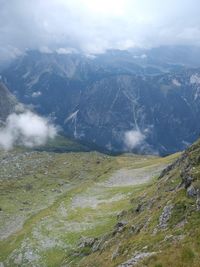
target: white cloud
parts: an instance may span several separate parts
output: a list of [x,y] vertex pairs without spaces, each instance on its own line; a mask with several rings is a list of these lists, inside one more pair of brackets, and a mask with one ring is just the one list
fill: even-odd
[[43,46],[39,48],[39,50],[40,52],[46,54],[50,54],[54,52],[47,46]]
[[126,149],[131,150],[137,147],[143,143],[145,139],[145,135],[140,132],[142,131],[136,130],[130,130],[132,131],[127,131],[124,136],[124,141],[126,148]]
[[164,1],[156,0],[58,0],[14,0],[10,1],[4,0],[0,0],[0,58],[11,57],[19,54],[27,49],[41,49],[47,53],[58,50],[62,53],[68,51],[68,46],[71,49],[80,50],[88,54],[101,52],[111,48],[125,49],[135,46],[147,47],[172,44],[191,44],[200,45],[200,18],[199,14],[200,4],[199,0],[168,0]]
[[48,120],[37,115],[27,110],[26,112],[19,114],[14,113],[9,116],[4,127],[0,129],[0,148],[7,150],[11,149],[15,145],[22,145],[28,147],[32,147],[42,145],[46,143],[49,138],[52,139],[55,137],[57,132],[56,127],[50,124]]
[[42,95],[43,94],[39,91],[35,92],[33,92],[32,95],[33,98],[36,98]]
[[64,54],[65,55],[66,54],[70,54],[75,53],[78,51],[76,49],[72,48],[59,48],[56,50],[57,54]]

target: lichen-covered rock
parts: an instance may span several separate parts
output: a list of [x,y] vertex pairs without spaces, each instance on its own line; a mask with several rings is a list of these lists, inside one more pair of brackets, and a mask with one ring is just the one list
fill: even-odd
[[14,258],[14,263],[18,265],[21,265],[23,260],[23,256],[22,253],[19,253],[15,259]]
[[118,220],[119,219],[122,218],[127,215],[128,212],[125,210],[120,211],[117,215]]
[[190,185],[187,189],[187,193],[188,197],[195,197],[197,193],[196,190],[193,185]]
[[79,245],[79,248],[90,247],[92,247],[96,240],[95,238],[83,237],[81,237],[78,247]]
[[172,212],[173,206],[172,204],[170,205],[165,206],[161,215],[159,219],[159,228],[163,229],[167,228],[168,222],[170,218]]
[[184,177],[182,177],[182,178],[184,185],[185,189],[189,188],[191,186],[193,179],[191,176],[184,175]]
[[198,188],[197,193],[197,197],[196,201],[197,211],[200,211],[200,191]]
[[106,247],[106,243],[108,238],[109,240],[109,235],[106,234],[101,237],[99,238],[96,238],[94,244],[92,246],[92,252],[97,252],[95,251],[101,250]]
[[119,221],[115,226],[115,228],[113,232],[114,235],[119,232],[122,232],[125,228],[128,223],[127,221]]
[[111,259],[112,261],[120,255],[119,250],[119,244],[112,254]]
[[142,252],[140,253],[136,253],[132,258],[125,262],[119,265],[118,267],[132,267],[136,266],[139,262],[146,258],[150,257],[156,254],[155,252]]

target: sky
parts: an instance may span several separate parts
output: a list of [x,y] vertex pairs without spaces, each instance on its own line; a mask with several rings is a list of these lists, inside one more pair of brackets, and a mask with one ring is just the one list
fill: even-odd
[[56,51],[61,54],[70,53],[74,51],[80,51],[87,54],[92,54],[101,53],[108,49],[128,49],[134,47],[143,47],[148,48],[163,45],[185,44],[200,45],[200,15],[199,17],[200,4],[200,0],[112,0],[0,0],[0,59],[1,61],[13,58],[29,49],[38,49],[44,52],[49,53]]

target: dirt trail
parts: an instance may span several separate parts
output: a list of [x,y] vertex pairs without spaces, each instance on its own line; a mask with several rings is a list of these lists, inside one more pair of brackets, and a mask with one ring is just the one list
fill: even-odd
[[109,179],[103,184],[107,187],[112,187],[129,186],[133,186],[143,184],[149,181],[153,176],[158,175],[160,171],[165,167],[163,166],[154,165],[150,166],[141,168],[133,169],[121,169],[117,171],[112,175],[110,179]]
[[120,191],[120,187],[121,188],[129,186],[135,186],[143,184],[148,182],[163,169],[163,166],[154,165],[135,169],[127,169],[123,168],[113,173],[106,181],[99,183],[94,184],[84,192],[73,197],[71,205],[71,208],[83,208],[90,207],[95,209],[99,205],[105,203],[110,203],[121,200],[127,197],[127,195],[122,193],[118,193],[114,195],[110,193],[110,189],[118,187]]

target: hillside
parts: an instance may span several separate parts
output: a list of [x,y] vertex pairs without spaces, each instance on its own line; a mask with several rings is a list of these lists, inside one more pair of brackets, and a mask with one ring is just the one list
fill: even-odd
[[[161,170],[178,156],[163,158],[151,156],[125,155],[114,157],[105,155],[95,152],[81,152],[59,153],[24,150],[19,148],[12,151],[0,153],[1,166],[0,173],[0,214],[1,218],[0,225],[0,258],[1,266],[36,266],[40,267],[52,266],[57,267],[72,261],[71,266],[76,266],[76,262],[80,260],[90,252],[90,248],[85,247],[85,238],[91,238],[97,240],[103,236],[110,233],[119,220],[118,214],[132,207],[131,200],[134,194],[138,195],[148,183],[152,183],[151,178],[157,176]],[[105,266],[99,261],[100,266]],[[79,242],[83,243],[80,248]]]
[[[133,194],[130,203],[130,208],[123,211],[118,218],[118,222],[111,232],[98,240],[99,244],[97,251],[94,253],[94,246],[86,245],[89,255],[81,260],[78,266],[86,266],[90,267],[99,266],[112,266],[125,267],[132,266],[165,267],[171,266],[176,267],[198,267],[200,260],[200,251],[199,247],[200,233],[200,192],[200,141],[198,141],[180,156],[177,160],[162,171],[161,175],[146,187]],[[72,264],[68,266],[76,266]]]

